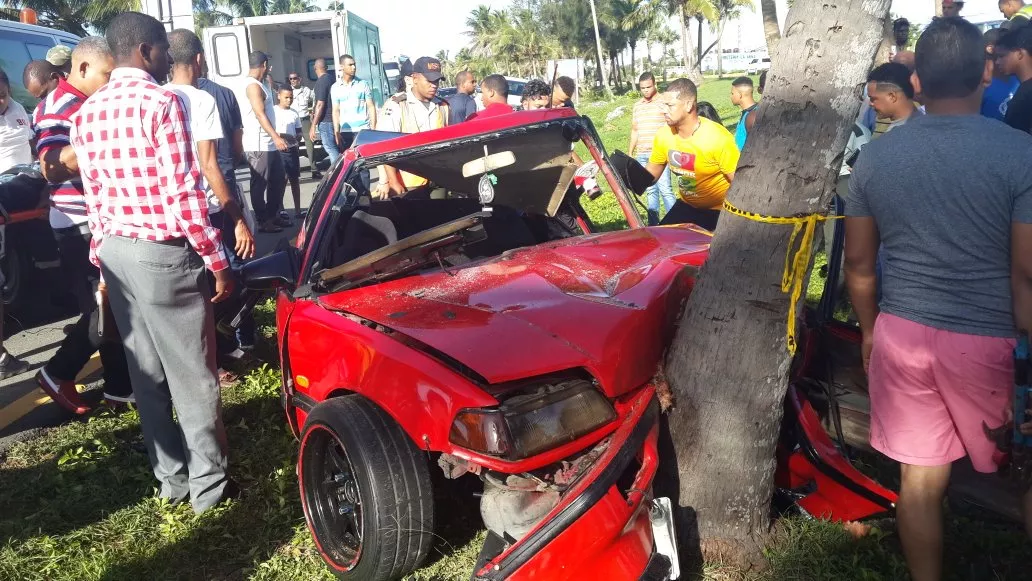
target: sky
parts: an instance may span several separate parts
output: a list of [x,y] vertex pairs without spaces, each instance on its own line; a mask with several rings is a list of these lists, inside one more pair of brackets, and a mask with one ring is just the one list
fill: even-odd
[[[443,49],[453,55],[467,43],[465,21],[468,14],[478,5],[485,4],[501,10],[510,4],[510,0],[442,0],[435,2],[424,0],[344,0],[346,8],[380,26],[382,50],[388,55],[404,54],[414,58],[425,55],[433,55]],[[758,0],[754,0],[755,11],[744,11],[741,18],[726,25],[722,45],[726,48],[739,47],[745,49],[764,47],[763,32]],[[934,14],[934,0],[894,0],[891,13],[908,18],[914,24],[927,23]],[[962,15],[977,21],[978,17],[999,18],[997,0],[967,0]],[[787,0],[777,0],[780,18],[782,23],[787,13]],[[704,27],[704,43],[709,44],[713,39]],[[679,30],[677,23],[671,20],[670,25],[675,31]],[[570,2],[588,0],[564,0]]]

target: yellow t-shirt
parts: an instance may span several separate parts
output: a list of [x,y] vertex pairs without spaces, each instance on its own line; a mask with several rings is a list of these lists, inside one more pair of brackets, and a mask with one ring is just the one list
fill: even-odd
[[670,170],[672,187],[684,202],[701,209],[721,208],[730,183],[724,174],[731,174],[735,171],[739,158],[739,152],[732,134],[721,125],[705,118],[700,118],[700,126],[690,138],[681,138],[668,126],[660,128],[655,136],[649,163],[667,166]]

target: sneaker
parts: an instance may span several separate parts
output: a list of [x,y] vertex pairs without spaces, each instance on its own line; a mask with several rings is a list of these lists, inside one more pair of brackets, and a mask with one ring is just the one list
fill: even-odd
[[319,180],[323,178],[323,174],[317,171],[313,171],[311,176],[313,180]]
[[272,222],[277,226],[282,227],[293,227],[293,222],[287,217],[282,215]]
[[4,379],[24,373],[30,369],[30,365],[5,351],[0,357],[0,380]]
[[279,227],[274,221],[268,221],[259,226],[259,232],[266,233],[279,233],[283,231],[283,228]]
[[89,408],[81,399],[75,385],[74,381],[61,381],[51,378],[44,367],[37,373],[36,378],[37,384],[53,401],[69,411],[78,415],[82,415],[88,412]]
[[136,402],[135,394],[131,393],[127,396],[114,395],[104,392],[102,397],[109,402],[121,404],[135,404]]
[[245,343],[240,343],[238,347],[238,350],[240,350],[244,352],[251,352],[255,350],[255,346],[253,343],[249,344]]

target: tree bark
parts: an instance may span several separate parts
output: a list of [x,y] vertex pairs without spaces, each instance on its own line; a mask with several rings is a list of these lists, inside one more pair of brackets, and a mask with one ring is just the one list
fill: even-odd
[[935,15],[940,18],[943,14],[943,0],[934,0],[935,4]]
[[[770,502],[773,491],[774,457],[791,362],[785,335],[790,300],[780,287],[784,259],[792,227],[755,222],[724,212],[666,361],[666,376],[676,397],[660,453],[665,462],[656,486],[657,497],[670,495],[678,507],[679,541],[689,560],[694,556],[754,557],[770,526]],[[796,0],[790,12],[750,138],[739,163],[727,200],[745,211],[781,216],[824,212],[832,195],[846,141],[860,105],[859,94],[880,43],[891,0],[828,3],[820,0]]]
[[691,69],[689,46],[689,29],[688,22],[690,17],[685,12],[683,3],[679,8],[680,16],[681,35],[683,54],[683,62],[686,73]]
[[776,0],[760,0],[760,4],[766,42],[769,54],[773,55],[775,47],[781,37],[777,14]]

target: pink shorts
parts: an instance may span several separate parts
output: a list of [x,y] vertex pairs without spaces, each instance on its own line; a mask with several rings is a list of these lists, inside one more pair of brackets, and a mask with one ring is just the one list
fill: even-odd
[[871,445],[890,458],[909,465],[932,466],[948,464],[967,455],[978,472],[994,472],[998,469],[992,458],[996,446],[985,436],[982,426],[984,420],[991,428],[1002,424],[1005,406],[1009,404],[1013,383],[1013,339],[971,335],[936,329],[882,312],[878,317],[874,331],[874,343],[869,366],[869,383],[871,410]]

